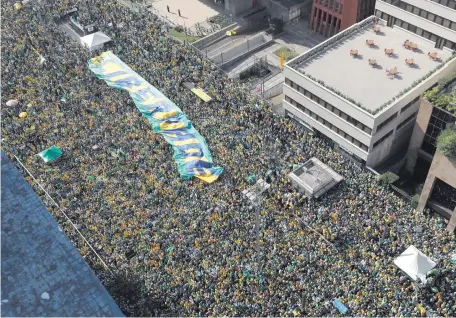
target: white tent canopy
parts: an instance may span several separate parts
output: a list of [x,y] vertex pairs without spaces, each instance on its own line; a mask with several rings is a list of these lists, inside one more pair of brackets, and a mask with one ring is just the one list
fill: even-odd
[[411,245],[399,256],[394,260],[395,265],[407,274],[412,280],[416,281],[419,279],[422,283],[426,284],[426,274],[430,271],[436,266],[435,262],[425,255],[415,247]]
[[88,35],[87,35],[81,38],[82,43],[89,47],[89,49],[93,50],[97,49],[102,48],[104,43],[110,42],[111,40],[107,35],[102,32],[99,31],[92,34]]

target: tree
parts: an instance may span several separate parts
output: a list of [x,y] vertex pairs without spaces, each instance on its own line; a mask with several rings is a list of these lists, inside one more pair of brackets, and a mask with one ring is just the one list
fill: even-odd
[[391,172],[387,172],[377,177],[377,179],[380,183],[387,184],[392,184],[400,178],[395,174]]
[[446,156],[451,157],[456,157],[456,127],[452,125],[451,125],[445,129],[437,139],[437,150]]
[[418,194],[416,194],[412,197],[411,201],[411,205],[415,210],[418,207],[420,195]]
[[284,26],[283,20],[279,18],[271,18],[269,22],[270,24],[270,28],[273,34],[276,35],[282,33]]

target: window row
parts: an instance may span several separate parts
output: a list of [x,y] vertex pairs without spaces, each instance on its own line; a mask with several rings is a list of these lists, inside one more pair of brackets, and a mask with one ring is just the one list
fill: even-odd
[[417,112],[415,112],[409,116],[405,119],[397,126],[396,131],[400,129],[411,121],[411,119],[415,118],[417,114]]
[[343,9],[343,4],[340,3],[336,0],[319,0],[320,5],[322,5],[326,7],[330,7],[328,8],[333,9],[337,12],[340,13],[342,13]]
[[[456,10],[456,1],[454,0],[430,0],[432,1],[442,5],[450,8]],[[405,2],[403,1],[399,0],[383,0],[383,1],[388,3],[402,8],[401,3]],[[405,3],[406,5],[409,3]],[[412,12],[416,14],[418,13]],[[408,11],[411,12],[413,11]],[[413,5],[412,7],[414,7]]]
[[306,114],[322,124],[330,129],[340,136],[356,146],[366,152],[368,151],[368,147],[364,144],[358,140],[354,138],[323,118],[317,115],[317,114],[306,108],[302,105],[291,98],[289,96],[285,95],[285,100]]
[[434,14],[424,9],[415,6],[401,0],[397,0],[399,1],[394,1],[392,4],[400,8],[430,21],[443,26],[450,29],[456,30],[456,21],[452,21],[442,17]]
[[432,1],[442,5],[450,8],[456,10],[456,1],[454,0],[430,0]]
[[[437,43],[440,37],[432,33],[415,26],[415,25],[405,22],[400,19],[395,17],[394,20],[394,24],[400,27],[418,35],[429,40]],[[444,46],[452,50],[456,50],[456,43],[449,40],[442,39],[441,45],[437,46],[440,48]],[[379,10],[376,10],[376,16],[388,22],[389,15]],[[452,28],[456,28],[456,24],[454,21],[452,24]]]
[[398,113],[397,112],[395,113],[389,117],[387,119],[377,126],[376,132],[378,133],[379,131],[387,125],[393,120],[397,117]]
[[375,148],[384,141],[390,137],[393,133],[394,129],[393,129],[373,144],[373,149]]
[[313,94],[297,84],[290,80],[291,79],[286,78],[285,83],[311,100],[325,108],[331,112],[357,128],[370,135],[372,134],[372,129],[363,124],[347,114],[341,111],[324,100]]
[[419,100],[420,96],[417,96],[416,98],[403,107],[402,107],[400,112],[401,114],[407,110],[407,109],[411,107]]

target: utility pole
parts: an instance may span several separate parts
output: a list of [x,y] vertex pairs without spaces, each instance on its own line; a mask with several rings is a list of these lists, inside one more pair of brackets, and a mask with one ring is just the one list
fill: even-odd
[[260,268],[261,270],[260,261],[260,211],[262,206],[263,200],[263,193],[269,189],[270,185],[266,183],[263,179],[260,178],[255,185],[250,188],[243,191],[243,194],[248,198],[255,210],[255,232],[256,242],[255,246],[256,254],[256,270],[258,277],[260,274]]

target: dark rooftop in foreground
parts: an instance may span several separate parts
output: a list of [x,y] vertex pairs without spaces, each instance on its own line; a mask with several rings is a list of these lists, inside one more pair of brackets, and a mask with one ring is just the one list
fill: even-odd
[[100,316],[124,316],[109,294],[59,226],[21,174],[2,151],[1,156],[1,247],[2,251],[1,266],[1,316],[17,317],[22,316],[83,316],[87,317]]

